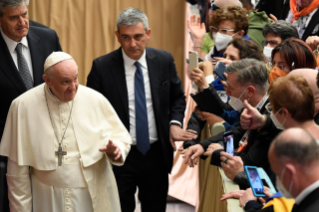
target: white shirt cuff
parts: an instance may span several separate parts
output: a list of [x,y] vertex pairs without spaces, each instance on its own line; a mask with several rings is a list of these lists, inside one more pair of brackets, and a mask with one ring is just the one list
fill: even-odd
[[182,125],[179,121],[175,120],[171,120],[170,123],[170,125],[174,123],[174,124],[178,124],[181,128],[182,126]]

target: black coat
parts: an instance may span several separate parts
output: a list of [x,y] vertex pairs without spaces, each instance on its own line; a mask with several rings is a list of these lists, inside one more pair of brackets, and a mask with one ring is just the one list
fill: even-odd
[[[158,142],[160,142],[163,152],[163,157],[165,161],[167,172],[170,172],[173,164],[173,150],[169,140],[169,124],[171,120],[176,120],[183,124],[184,113],[186,105],[184,93],[181,86],[181,82],[177,74],[173,58],[171,54],[165,51],[150,48],[146,48],[146,58],[149,74],[152,98],[156,124],[158,137]],[[129,107],[124,64],[121,48],[120,48],[108,54],[95,59],[90,73],[88,77],[87,86],[96,90],[103,94],[110,102],[128,131],[130,130],[129,113]]]

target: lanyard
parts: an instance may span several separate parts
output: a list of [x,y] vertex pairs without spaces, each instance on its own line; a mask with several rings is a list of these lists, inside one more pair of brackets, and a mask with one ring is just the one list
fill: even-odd
[[[264,105],[268,99],[268,96],[269,98],[267,91],[266,93],[262,99],[257,105],[255,108],[259,111],[261,110],[261,109]],[[239,146],[243,146],[247,145],[247,142],[245,142],[248,138],[249,132],[250,134],[250,129],[248,129],[243,136],[239,142]]]

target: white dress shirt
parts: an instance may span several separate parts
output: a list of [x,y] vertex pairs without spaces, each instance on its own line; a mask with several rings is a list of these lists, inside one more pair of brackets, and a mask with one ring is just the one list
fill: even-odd
[[319,180],[309,186],[300,193],[295,199],[295,203],[298,205],[312,192],[319,187]]
[[32,79],[34,79],[33,76],[33,69],[32,65],[30,49],[29,50],[28,42],[26,37],[23,37],[20,42],[17,42],[12,40],[3,33],[2,28],[0,29],[3,38],[6,44],[14,62],[16,66],[18,71],[20,70],[18,68],[17,53],[15,49],[18,43],[21,43],[22,45],[22,53],[24,56],[27,62]]
[[[128,57],[122,49],[122,53],[124,61],[125,72],[127,87],[128,94],[129,110],[130,130],[129,130],[133,143],[131,144],[136,145],[136,136],[135,103],[135,91],[134,87],[135,73],[137,68],[134,64],[136,61]],[[150,138],[150,143],[153,143],[158,140],[154,111],[153,107],[151,91],[150,82],[147,64],[146,59],[146,49],[141,57],[138,61],[140,63],[143,74],[144,82],[145,94],[147,110],[149,134]]]

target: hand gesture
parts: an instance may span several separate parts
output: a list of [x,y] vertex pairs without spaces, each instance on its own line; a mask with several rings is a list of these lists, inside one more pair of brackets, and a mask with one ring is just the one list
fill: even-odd
[[248,100],[244,100],[244,104],[245,108],[242,113],[240,119],[241,127],[244,129],[254,129],[261,128],[264,124],[266,120],[265,116],[261,114],[260,113],[257,109],[251,106],[247,101]]
[[277,17],[272,14],[269,15],[270,18],[269,19],[274,21],[276,24],[278,21]]
[[99,149],[100,152],[105,152],[109,158],[113,161],[116,161],[121,160],[121,151],[119,147],[114,143],[113,144],[112,140],[109,140],[108,144],[104,147]]
[[191,15],[189,20],[187,20],[187,26],[191,33],[192,33],[194,40],[194,44],[196,40],[197,41],[200,41],[201,44],[205,36],[206,32],[205,23],[201,23],[201,19],[199,15],[196,19],[196,15],[194,14],[195,15]]
[[254,196],[251,188],[248,188],[242,195],[239,200],[241,208],[242,207],[243,207],[245,203],[249,200],[256,200],[258,199]]
[[210,144],[208,148],[204,154],[206,156],[211,156],[213,152],[219,149],[223,149],[225,148],[221,146],[221,145],[217,143],[213,143],[211,144]]
[[236,190],[229,192],[230,193],[223,194],[221,199],[220,200],[222,201],[232,198],[238,199],[242,196],[245,191],[246,190]]
[[213,75],[213,64],[209,61],[202,61],[204,62],[200,62],[199,65],[198,63],[199,69],[203,71],[205,77],[211,75]]
[[244,166],[241,157],[237,156],[233,156],[230,154],[226,152],[221,152],[220,154],[221,164],[226,176],[231,180],[233,181],[236,175],[241,172],[244,171]]
[[195,67],[191,73],[190,75],[191,79],[196,85],[199,89],[200,91],[207,87],[209,87],[209,85],[206,80],[204,75],[203,71],[202,71],[198,68]]
[[175,152],[176,150],[175,140],[176,141],[182,141],[193,140],[197,138],[197,132],[193,130],[189,129],[190,130],[184,130],[179,126],[172,124],[171,123],[170,130],[170,142]]
[[206,120],[209,125],[212,126],[215,124],[215,123],[224,121],[224,119],[219,116],[216,115],[211,113],[198,110],[197,110],[199,118],[202,118],[200,119],[204,121]]
[[199,144],[195,145],[194,145],[188,148],[187,148],[186,152],[182,152],[184,153],[183,157],[184,159],[184,163],[189,165],[189,167],[193,167],[198,164],[199,158],[204,152],[204,151],[203,147]]
[[312,51],[318,50],[317,49],[317,48],[319,44],[319,37],[317,36],[310,36],[306,39],[306,43],[311,47]]

